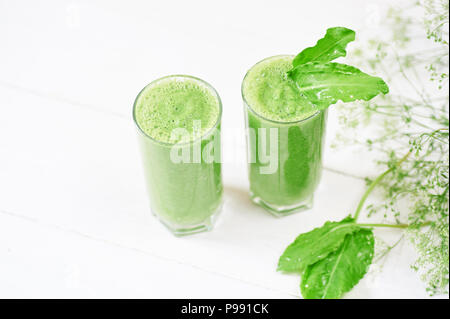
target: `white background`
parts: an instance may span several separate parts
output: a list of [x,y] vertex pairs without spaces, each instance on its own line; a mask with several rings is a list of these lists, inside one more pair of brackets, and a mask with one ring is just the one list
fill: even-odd
[[[241,298],[299,298],[299,277],[276,273],[277,259],[287,245],[299,234],[320,225],[327,220],[338,220],[352,212],[364,190],[364,182],[360,177],[367,175],[370,159],[362,161],[364,154],[326,151],[323,180],[317,192],[313,210],[281,219],[275,219],[249,202],[243,137],[232,143],[223,143],[223,153],[235,154],[235,160],[224,164],[225,207],[213,232],[176,239],[150,215],[131,113],[133,100],[142,87],[156,78],[171,74],[190,74],[206,80],[216,88],[223,101],[223,132],[244,126],[240,88],[241,81],[247,69],[263,58],[278,54],[294,54],[313,44],[332,26],[345,26],[360,31],[376,31],[378,20],[390,1],[333,0],[325,1],[192,1],[24,1],[0,0],[0,297],[58,297]],[[423,283],[409,267],[414,258],[414,250],[404,241],[392,251],[390,256],[372,267],[369,273],[346,297],[357,298],[427,298]],[[376,232],[392,244],[401,236],[395,229]],[[327,139],[331,143],[336,127],[336,116],[331,110]]]

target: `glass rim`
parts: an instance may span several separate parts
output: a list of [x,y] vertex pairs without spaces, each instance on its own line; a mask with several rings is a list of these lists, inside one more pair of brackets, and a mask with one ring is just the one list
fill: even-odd
[[283,54],[279,54],[281,55],[276,55],[264,58],[253,65],[246,73],[242,81],[241,86],[241,95],[245,105],[253,114],[268,122],[274,123],[279,125],[288,124],[286,125],[293,124],[297,124],[308,120],[316,116],[322,112],[324,112],[321,110],[317,110],[316,112],[309,116],[303,119],[291,121],[282,121],[271,119],[270,119],[255,111],[246,100],[244,92],[244,84],[246,80],[247,77],[252,69],[259,64],[271,59],[275,58],[288,57],[293,57],[296,55]]
[[[189,75],[179,74],[175,74],[173,75],[169,75],[158,78],[152,81],[142,88],[134,100],[132,112],[133,120],[140,133],[154,142],[161,145],[166,146],[172,146],[179,145],[177,146],[188,145],[196,142],[199,140],[201,141],[204,137],[209,136],[219,125],[221,121],[222,113],[222,102],[218,93],[212,85],[205,81],[197,77]],[[161,141],[147,134],[141,127],[138,122],[136,118],[136,108],[137,102],[142,93],[149,87],[158,83],[163,80],[169,79],[171,78],[175,78],[190,79],[199,82],[209,90],[210,90],[217,99],[218,103],[219,110],[216,121],[213,126],[209,129],[203,134],[191,140],[185,142],[181,142],[173,143]]]

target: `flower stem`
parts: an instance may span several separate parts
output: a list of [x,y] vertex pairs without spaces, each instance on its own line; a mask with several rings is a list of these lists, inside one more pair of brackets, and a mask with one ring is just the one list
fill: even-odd
[[369,186],[363,195],[359,203],[355,212],[354,217],[355,221],[357,220],[361,211],[364,206],[364,204],[369,195],[380,181],[387,175],[403,162],[404,162],[411,153],[412,152],[409,152],[393,166],[391,167],[376,178]]

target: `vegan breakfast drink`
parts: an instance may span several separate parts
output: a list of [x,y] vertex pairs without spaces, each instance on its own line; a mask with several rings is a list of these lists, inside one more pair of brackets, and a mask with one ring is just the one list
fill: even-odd
[[276,215],[283,215],[311,207],[315,190],[320,180],[322,164],[322,151],[324,139],[326,116],[326,110],[320,111],[302,100],[298,93],[296,83],[287,76],[287,72],[291,69],[294,56],[283,55],[268,58],[258,63],[249,70],[244,79],[242,86],[242,92],[245,108],[246,124],[248,129],[249,169],[250,193],[253,200],[271,212]]
[[221,102],[217,93],[210,85],[199,79],[188,76],[168,76],[152,82],[141,91],[135,101],[133,115],[139,130],[139,140],[143,158],[145,175],[152,213],[176,235],[182,235],[211,229],[215,217],[220,209],[222,197],[222,188],[220,154],[220,134]]
[[323,143],[327,112],[328,107],[339,102],[353,102],[359,100],[368,101],[380,94],[387,94],[389,90],[388,85],[381,78],[367,74],[355,67],[346,64],[334,62],[337,58],[346,57],[346,46],[355,39],[355,32],[345,27],[328,28],[324,37],[318,40],[316,44],[303,50],[296,56],[277,56],[266,59],[258,63],[249,70],[244,79],[242,89],[248,133],[250,194],[253,200],[274,214],[280,216],[311,207],[315,190],[320,180]]

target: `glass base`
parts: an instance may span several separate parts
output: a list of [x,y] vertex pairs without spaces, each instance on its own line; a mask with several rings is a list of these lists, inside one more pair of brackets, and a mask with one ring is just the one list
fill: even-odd
[[170,223],[165,221],[152,211],[152,213],[174,236],[180,237],[208,231],[212,230],[217,219],[222,209],[222,202],[211,216],[204,221],[200,223],[192,225],[182,225]]
[[313,202],[314,196],[312,195],[306,199],[296,204],[288,206],[282,206],[270,204],[261,199],[260,197],[256,196],[252,193],[250,193],[251,200],[256,204],[260,206],[273,215],[277,217],[281,217],[286,216],[303,211],[313,208]]

